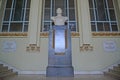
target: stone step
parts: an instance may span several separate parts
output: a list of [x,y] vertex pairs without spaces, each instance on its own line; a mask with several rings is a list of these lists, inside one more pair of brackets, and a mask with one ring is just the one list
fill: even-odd
[[114,71],[120,72],[120,69],[114,69]]
[[3,70],[8,70],[8,67],[0,67],[0,71]]
[[8,69],[8,67],[3,65],[4,64],[0,64],[0,80],[6,77],[14,75],[18,75],[17,74],[15,71],[14,73],[12,69]]
[[113,69],[118,70],[120,70],[120,67],[118,66],[114,66]]
[[2,64],[0,64],[0,67],[4,65]]
[[12,73],[14,71],[10,70],[8,70],[6,71],[0,72],[0,75],[8,73]]
[[7,70],[9,69],[3,69],[5,70],[0,70],[0,73],[10,72],[14,72],[13,71],[12,69]]
[[113,69],[118,68],[116,69],[120,69],[120,67],[118,66],[114,66]]
[[109,68],[109,72],[115,73],[120,75],[120,70],[118,70],[112,69],[114,70],[110,69]]
[[104,75],[111,76],[109,77],[115,78],[119,80],[120,80],[120,75],[118,74],[117,74],[110,72],[104,72]]
[[15,72],[8,72],[10,73],[2,74],[1,73],[0,78],[3,78],[16,75],[18,74]]
[[115,68],[112,70],[115,70],[120,71],[120,69],[119,68]]
[[5,67],[9,68],[6,66],[0,66],[0,69]]
[[1,72],[9,70],[6,68],[2,68],[4,69],[0,69],[0,73]]
[[119,80],[120,80],[120,64],[117,65],[119,66],[114,66],[113,69],[109,69],[108,72],[104,72],[105,75],[115,78]]

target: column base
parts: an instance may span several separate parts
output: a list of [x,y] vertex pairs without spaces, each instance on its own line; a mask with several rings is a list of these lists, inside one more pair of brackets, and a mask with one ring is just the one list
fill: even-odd
[[60,67],[62,66],[49,66],[48,65],[47,70],[46,76],[49,77],[74,77],[74,70],[72,66],[66,66],[68,67],[64,66]]

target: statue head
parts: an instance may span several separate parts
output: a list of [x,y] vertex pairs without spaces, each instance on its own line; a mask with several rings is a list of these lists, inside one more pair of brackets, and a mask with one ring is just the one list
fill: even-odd
[[61,8],[57,8],[57,12],[55,13],[61,14],[62,13],[62,9]]

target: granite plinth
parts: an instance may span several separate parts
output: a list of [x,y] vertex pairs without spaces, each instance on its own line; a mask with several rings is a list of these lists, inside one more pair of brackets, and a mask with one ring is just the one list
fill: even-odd
[[72,66],[66,66],[68,67],[64,66],[48,66],[47,69],[47,75],[45,76],[50,77],[74,77],[74,72],[73,74],[74,71]]

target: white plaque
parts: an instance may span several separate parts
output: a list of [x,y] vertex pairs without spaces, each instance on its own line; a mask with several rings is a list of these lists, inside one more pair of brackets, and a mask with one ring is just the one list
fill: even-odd
[[12,52],[16,51],[16,42],[14,41],[5,41],[3,44],[3,51],[6,52]]
[[107,51],[116,51],[116,43],[113,41],[105,41],[104,44],[104,50]]

